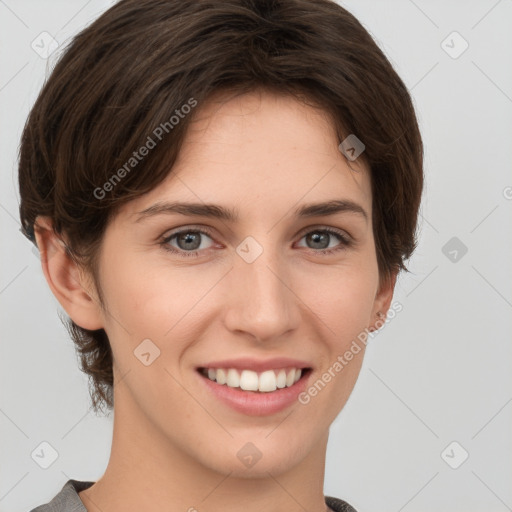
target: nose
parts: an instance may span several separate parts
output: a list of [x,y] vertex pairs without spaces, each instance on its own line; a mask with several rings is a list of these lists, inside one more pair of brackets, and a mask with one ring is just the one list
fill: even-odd
[[279,339],[298,327],[300,319],[300,299],[294,294],[291,279],[291,272],[284,259],[273,250],[265,249],[255,260],[250,263],[243,258],[237,255],[226,285],[228,289],[225,317],[226,327],[232,332],[238,333],[242,332],[254,339],[261,342]]

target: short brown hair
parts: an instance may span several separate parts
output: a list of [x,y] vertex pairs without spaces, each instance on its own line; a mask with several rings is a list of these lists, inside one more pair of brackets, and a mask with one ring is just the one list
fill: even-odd
[[[51,217],[55,234],[65,236],[68,254],[93,275],[103,305],[97,274],[97,259],[105,228],[121,205],[150,191],[166,178],[177,156],[192,115],[182,115],[176,124],[170,120],[184,104],[204,104],[216,91],[240,94],[261,88],[306,99],[329,114],[341,142],[352,133],[366,145],[363,157],[369,168],[372,189],[373,225],[380,281],[406,268],[404,263],[416,248],[417,220],[423,186],[423,146],[414,108],[406,87],[372,37],[354,16],[332,0],[121,0],[73,38],[50,75],[32,109],[22,135],[19,160],[20,216],[24,234],[34,242],[34,222],[38,215]],[[113,409],[112,351],[105,330],[85,330],[69,319],[66,326],[80,354],[82,371],[89,375],[92,404],[96,412],[104,404]],[[136,150],[146,144],[158,126],[165,144],[157,144],[132,172],[121,172]],[[110,185],[115,173],[123,178]]]

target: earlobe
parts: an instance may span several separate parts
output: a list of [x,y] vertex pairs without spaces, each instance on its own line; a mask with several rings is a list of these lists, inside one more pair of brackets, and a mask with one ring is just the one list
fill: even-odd
[[398,272],[395,272],[380,283],[379,289],[376,295],[372,312],[370,332],[380,329],[385,322],[386,317],[392,301],[395,286]]
[[51,219],[47,217],[38,216],[34,228],[36,241],[40,254],[42,269],[50,289],[70,318],[80,327],[91,330],[96,330],[104,327],[100,304],[94,289],[87,281],[83,272],[66,252],[66,245],[53,230]]

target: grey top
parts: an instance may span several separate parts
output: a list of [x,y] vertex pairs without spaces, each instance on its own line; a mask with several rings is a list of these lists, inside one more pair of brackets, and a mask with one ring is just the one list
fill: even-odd
[[[88,512],[77,493],[92,486],[96,482],[86,481],[82,481],[70,479],[65,484],[60,491],[49,503],[41,505],[29,512]],[[358,512],[353,507],[344,501],[330,496],[325,496],[325,501],[328,506],[336,512]]]

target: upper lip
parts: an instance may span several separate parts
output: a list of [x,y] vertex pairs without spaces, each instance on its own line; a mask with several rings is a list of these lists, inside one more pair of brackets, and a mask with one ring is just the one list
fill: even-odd
[[268,370],[289,367],[299,368],[300,369],[311,368],[311,365],[307,362],[285,357],[280,357],[263,360],[245,357],[244,358],[230,359],[214,361],[198,366],[198,368],[213,368],[217,369],[222,368],[232,368],[241,370],[246,369],[258,372],[262,372]]

